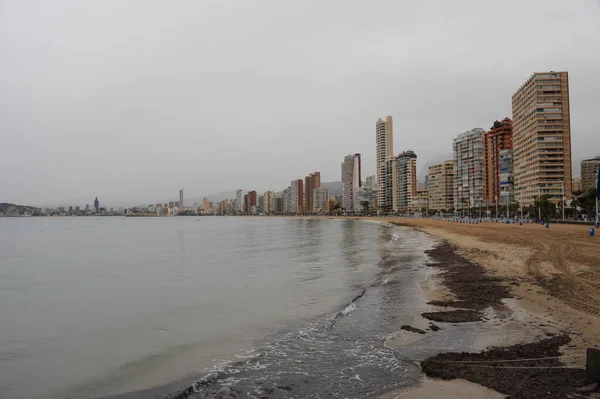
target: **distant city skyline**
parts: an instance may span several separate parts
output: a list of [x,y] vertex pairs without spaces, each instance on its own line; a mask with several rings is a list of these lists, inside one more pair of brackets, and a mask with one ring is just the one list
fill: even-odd
[[[481,3],[466,1],[343,3],[300,2],[291,8],[275,1],[250,7],[244,2],[174,3],[134,0],[121,4],[89,1],[84,8],[74,1],[39,3],[33,8],[22,2],[7,2],[0,14],[0,129],[2,141],[0,148],[0,201],[31,205],[86,204],[97,195],[106,206],[143,204],[177,199],[177,190],[185,186],[186,200],[235,189],[278,190],[313,170],[320,170],[323,181],[339,181],[339,165],[345,154],[362,153],[363,176],[377,174],[372,122],[386,115],[394,115],[394,154],[412,148],[419,156],[419,173],[431,160],[440,163],[439,154],[447,154],[456,135],[478,125],[487,129],[492,121],[505,116],[512,118],[511,96],[533,71],[569,71],[573,173],[578,176],[580,160],[599,156],[596,116],[600,103],[599,53],[593,49],[600,34],[600,5],[597,1],[569,4],[559,1],[544,1]],[[489,30],[489,21],[509,15],[510,29]],[[376,18],[363,18],[377,10],[386,10]],[[507,59],[492,54],[511,54]]]

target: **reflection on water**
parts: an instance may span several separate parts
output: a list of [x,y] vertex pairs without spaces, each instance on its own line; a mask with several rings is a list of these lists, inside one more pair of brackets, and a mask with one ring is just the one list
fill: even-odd
[[344,220],[260,218],[179,218],[29,218],[0,220],[0,372],[0,397],[55,398],[92,398],[148,388],[182,379],[197,379],[214,370],[214,379],[206,380],[199,397],[211,397],[218,389],[229,388],[235,395],[283,386],[280,397],[314,397],[319,392],[329,393],[340,392],[340,396],[366,395],[410,383],[416,376],[399,354],[382,346],[388,334],[413,318],[418,276],[417,266],[423,261],[423,248],[430,244],[424,235],[378,224]]

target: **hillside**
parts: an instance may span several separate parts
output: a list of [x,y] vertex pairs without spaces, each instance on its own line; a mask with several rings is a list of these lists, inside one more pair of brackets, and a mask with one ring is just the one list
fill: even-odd
[[38,212],[37,208],[32,207],[7,203],[0,203],[0,213],[4,216],[13,216],[32,215]]

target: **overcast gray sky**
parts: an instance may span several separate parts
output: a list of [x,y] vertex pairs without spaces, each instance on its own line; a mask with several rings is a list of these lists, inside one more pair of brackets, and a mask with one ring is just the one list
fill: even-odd
[[184,186],[187,198],[238,188],[281,189],[291,181],[319,169],[324,181],[339,180],[342,156],[360,151],[363,157],[363,177],[375,173],[375,120],[390,113],[394,118],[394,150],[414,149],[421,165],[440,154],[451,153],[452,137],[473,127],[489,128],[494,121],[511,115],[510,96],[534,71],[567,70],[570,74],[573,159],[577,160],[600,153],[598,118],[600,111],[600,8],[599,0],[393,1],[148,1],[52,1],[0,0],[0,202],[38,204],[99,196],[103,203],[157,202],[177,198],[177,190]]

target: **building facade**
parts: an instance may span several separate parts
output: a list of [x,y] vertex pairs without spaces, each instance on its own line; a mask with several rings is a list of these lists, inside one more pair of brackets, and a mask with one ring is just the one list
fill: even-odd
[[568,72],[543,72],[534,74],[512,95],[515,200],[522,206],[533,205],[535,196],[549,195],[554,203],[562,200],[563,185],[568,199],[572,190],[570,111]]
[[507,205],[514,202],[514,166],[513,149],[504,149],[499,152],[499,183],[500,187],[499,198],[499,205]]
[[410,204],[409,211],[417,213],[425,212],[429,210],[429,194],[428,190],[417,190],[414,195]]
[[305,177],[305,182],[304,186],[305,192],[305,202],[307,212],[313,212],[313,190],[321,186],[321,179],[320,172],[315,172]]
[[300,178],[292,181],[290,185],[290,213],[295,214],[302,213],[304,210],[304,197],[303,182]]
[[354,199],[357,205],[357,212],[363,212],[372,210],[375,206],[377,191],[367,186],[363,186],[365,187],[360,187],[355,190]]
[[244,196],[244,213],[248,215],[252,213],[252,208],[258,206],[258,196],[256,191],[253,190],[248,192]]
[[429,196],[429,209],[437,211],[447,211],[454,207],[454,202],[453,198],[454,194],[454,160],[448,160],[440,164],[428,166],[428,181],[427,188]]
[[283,213],[283,199],[284,198],[275,196],[272,198],[270,214],[279,215]]
[[598,169],[600,165],[600,156],[597,157],[581,161],[581,190],[585,190],[597,187],[596,186],[597,182]]
[[376,123],[376,173],[378,185],[378,204],[386,204],[387,190],[385,182],[386,168],[387,167],[386,162],[393,157],[393,123],[392,116],[387,116],[383,121],[380,117]]
[[275,193],[272,191],[266,191],[263,195],[263,212],[267,214],[271,214],[274,213],[272,208],[273,200],[275,197]]
[[573,193],[578,193],[582,191],[582,181],[580,176],[573,176],[572,181],[572,185]]
[[377,189],[377,184],[376,175],[371,175],[366,178],[366,187],[375,190]]
[[455,209],[466,209],[472,207],[481,207],[485,205],[484,191],[485,179],[485,166],[484,145],[485,131],[480,128],[475,128],[459,135],[453,140],[454,163],[454,193],[453,197]]
[[501,121],[495,121],[492,127],[485,135],[485,164],[486,180],[484,197],[487,204],[504,204],[513,202],[514,187],[513,180],[513,145],[512,120],[506,118]]
[[396,177],[397,181],[396,185],[397,193],[397,199],[396,210],[400,212],[407,212],[411,206],[412,200],[416,194],[417,190],[417,180],[416,171],[417,155],[411,150],[403,152],[396,157]]
[[184,207],[184,197],[183,199],[184,194],[183,189],[180,189],[179,192],[179,206],[182,210]]
[[288,186],[288,187],[283,190],[282,195],[282,213],[285,214],[290,214],[291,212],[291,187]]
[[355,189],[361,187],[361,155],[357,153],[352,155],[347,155],[341,165],[342,196],[342,207],[348,212],[355,211],[354,194]]
[[239,189],[236,192],[236,208],[239,213],[243,213],[244,209],[243,196],[243,190]]
[[317,214],[321,213],[325,213],[329,211],[328,202],[328,189],[324,187],[317,187],[312,190],[312,202],[311,200],[312,207],[311,212]]
[[[383,182],[383,184],[379,184],[378,194],[377,199],[380,211],[383,213],[396,212],[397,210],[397,196],[398,192],[397,187],[397,159],[393,157],[388,159],[385,163]],[[384,190],[383,202],[380,202],[381,195],[380,191]]]

